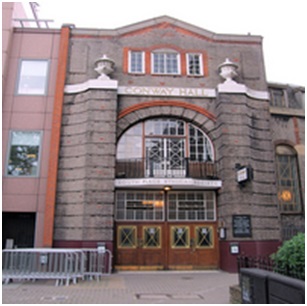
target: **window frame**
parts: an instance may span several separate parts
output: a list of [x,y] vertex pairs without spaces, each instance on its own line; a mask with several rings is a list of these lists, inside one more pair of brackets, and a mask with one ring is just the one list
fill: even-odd
[[[164,197],[159,190],[154,190],[150,191],[134,190],[118,190],[115,195],[115,220],[121,222],[128,222],[126,221],[135,222],[163,222],[165,218],[165,210],[164,208],[165,204]],[[144,210],[140,209],[141,206],[135,205],[135,207],[131,207],[131,202],[145,202],[142,203]],[[133,199],[128,199],[128,194],[133,194]],[[147,212],[152,212],[152,218],[149,218]],[[139,195],[142,195],[143,199],[138,199]],[[160,204],[157,202],[162,202],[163,204],[160,209]],[[120,196],[124,196],[124,199],[119,199]],[[118,212],[122,212],[121,216],[120,218]],[[149,199],[150,195],[155,195]],[[154,205],[156,201],[158,205]],[[151,205],[151,207],[147,206],[145,205]],[[131,218],[128,216],[134,216]],[[161,214],[161,217],[158,216]],[[120,203],[122,207],[120,207]],[[119,202],[122,201],[122,203]],[[142,216],[142,218],[139,217]]]
[[[180,138],[185,139],[185,158],[188,158],[192,161],[204,161],[215,162],[215,148],[212,141],[208,135],[202,130],[195,125],[191,123],[181,119],[177,119],[173,117],[158,117],[156,118],[151,118],[147,119],[129,127],[121,136],[117,143],[116,154],[116,160],[127,159],[146,159],[146,139],[155,138],[160,138],[158,139],[167,138]],[[168,123],[179,122],[183,122],[183,134],[179,133],[179,125],[176,126],[176,133],[174,134],[169,133],[169,134],[154,133],[153,131],[150,135],[148,125],[150,124],[154,125],[156,121],[158,125],[158,123],[161,125]],[[192,147],[195,147],[196,151],[195,152],[198,157],[202,153],[205,158],[205,150],[201,153],[200,150],[201,144],[197,143],[193,144],[191,142],[192,137],[195,140],[200,138],[200,136],[190,135],[190,128],[194,129],[196,133],[200,132],[204,140],[202,147],[205,149],[207,148],[210,153],[210,159],[206,159],[200,160],[191,158]],[[135,141],[135,143],[132,148],[135,148],[140,154],[136,156],[131,156],[127,154],[123,157],[124,152],[127,152],[127,148],[126,150],[124,146],[127,138],[129,137]],[[128,134],[131,129],[136,129],[138,125],[141,130],[139,134]],[[136,139],[139,139],[139,143],[136,143]],[[128,153],[136,152],[131,150]],[[136,146],[141,145],[141,148]]]
[[[171,191],[168,193],[167,206],[167,215],[166,217],[167,221],[172,222],[215,222],[217,218],[216,195],[214,191]],[[179,202],[192,202],[190,203],[196,202],[195,197],[198,193],[203,195],[202,206],[198,206],[203,208],[201,212],[204,214],[204,218],[190,218],[188,214],[189,210],[182,210],[185,214],[185,218],[180,218],[179,216],[181,206]],[[170,215],[171,213],[170,204],[172,200],[170,195],[176,195],[175,211],[173,210],[171,211],[175,212],[176,217],[171,219]],[[207,204],[212,200],[213,208],[209,209]],[[192,194],[194,195],[194,199],[189,200],[187,194]],[[182,195],[185,194],[186,199],[179,199],[179,195]],[[208,218],[208,212],[213,213],[213,218]],[[212,194],[212,199],[207,199],[207,194]],[[195,213],[199,212],[199,211],[191,210]],[[189,204],[192,205],[196,204]]]
[[[141,50],[129,50],[128,55],[128,73],[133,74],[145,74],[145,52]],[[141,71],[132,71],[132,54],[135,53],[141,53],[141,63],[142,67]]]
[[[169,49],[162,49],[158,50],[155,50],[151,52],[151,74],[154,75],[181,75],[181,62],[180,57],[181,59],[181,54],[175,50]],[[167,68],[167,59],[165,58],[168,54],[172,54],[176,55],[177,71],[178,72],[169,72]],[[158,54],[162,54],[163,56],[163,68],[164,72],[157,71],[156,73],[155,68],[155,55],[157,55]]]
[[[9,138],[7,151],[7,155],[5,167],[5,175],[6,177],[15,178],[38,178],[40,175],[41,165],[42,151],[43,135],[43,131],[39,130],[11,130],[9,133]],[[8,173],[9,160],[10,160],[11,153],[11,149],[13,137],[13,132],[34,133],[32,132],[38,133],[40,139],[39,140],[38,150],[37,169],[36,174],[32,175],[13,175]]]
[[[189,76],[193,76],[195,77],[200,76],[204,76],[203,61],[203,54],[198,52],[190,52],[186,53],[186,67],[187,75]],[[190,71],[189,56],[199,56],[199,68],[200,72],[198,74],[196,73],[191,73]]]
[[[303,212],[303,204],[302,200],[301,187],[300,175],[298,161],[298,156],[294,148],[286,144],[280,144],[275,147],[275,156],[276,174],[277,194],[277,198],[279,210],[282,214],[299,214]],[[281,162],[280,161],[281,156],[288,159],[287,163],[289,168],[289,177],[281,177],[280,174],[281,170],[285,170],[280,167]],[[283,146],[290,153],[278,153],[278,147],[281,151]],[[289,185],[281,184],[282,181],[287,182],[293,182]],[[294,198],[292,203],[285,203],[291,200],[292,196]],[[291,205],[294,209],[290,210]],[[295,173],[292,172],[294,168]]]
[[[25,58],[19,60],[18,71],[18,73],[16,79],[15,91],[15,95],[22,96],[46,96],[48,92],[49,77],[50,69],[50,60],[48,59],[31,59]],[[21,73],[22,71],[23,63],[25,63],[26,62],[45,62],[46,64],[46,72],[44,82],[44,86],[43,91],[38,93],[32,92],[20,92]]]
[[[304,110],[305,108],[305,91],[300,87],[295,87],[287,86],[279,87],[269,86],[270,102],[270,107],[294,110]],[[274,92],[279,92],[282,94],[281,97],[281,103],[275,103],[278,101],[275,98]],[[294,100],[296,99],[295,103],[298,103],[295,107],[293,103],[293,98],[290,97],[291,94],[294,98]],[[300,98],[298,99],[296,98],[294,94],[298,94],[299,92]]]

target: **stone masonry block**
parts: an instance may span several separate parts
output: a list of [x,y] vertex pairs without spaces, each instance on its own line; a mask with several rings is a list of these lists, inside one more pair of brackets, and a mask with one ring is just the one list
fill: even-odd
[[80,224],[78,228],[59,227],[55,227],[54,232],[54,240],[82,240],[83,231],[82,224]]
[[80,179],[78,180],[62,181],[58,181],[57,188],[58,192],[67,191],[69,192],[76,191],[84,190],[86,185],[86,180],[84,179]]
[[57,205],[66,204],[82,204],[84,201],[84,192],[82,191],[77,191],[75,192],[65,192],[59,193],[57,194],[56,203],[57,201],[56,207]]
[[114,189],[114,180],[100,179],[101,180],[95,179],[87,179],[85,183],[85,186],[86,190],[96,190],[107,191],[111,191],[111,193]]
[[76,168],[80,167],[84,167],[86,162],[86,157],[84,156],[79,156],[75,157],[65,157],[67,158],[60,157],[59,162],[59,169],[65,169],[69,168],[70,169],[76,167]]
[[83,240],[95,240],[108,241],[112,241],[113,239],[113,232],[114,232],[113,228],[102,228],[98,229],[94,228],[88,228],[84,227],[83,230],[82,236]]

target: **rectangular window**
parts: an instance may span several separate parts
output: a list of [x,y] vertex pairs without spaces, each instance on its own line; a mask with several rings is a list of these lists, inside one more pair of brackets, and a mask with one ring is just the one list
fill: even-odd
[[17,87],[17,94],[24,95],[42,95],[46,94],[47,83],[48,65],[48,60],[22,60],[20,65],[19,76]]
[[215,205],[215,199],[214,192],[170,192],[168,202],[168,220],[179,221],[188,221],[192,220],[199,221],[215,221],[216,216]]
[[137,73],[141,74],[145,72],[144,57],[144,52],[142,51],[130,51],[129,54],[129,73]]
[[35,131],[11,131],[11,139],[9,155],[7,167],[7,175],[14,176],[38,176],[39,160],[41,137],[41,132]]
[[282,89],[272,89],[271,92],[271,102],[273,106],[280,107],[286,107],[286,103],[285,99],[284,90]]
[[118,248],[136,248],[137,246],[137,235],[136,226],[119,226],[117,236]]
[[122,191],[118,191],[116,197],[116,220],[132,220],[136,221],[149,220],[155,221],[156,220],[164,220],[164,204],[163,193],[154,191],[152,192]]
[[277,183],[278,187],[278,197],[280,208],[282,212],[300,212],[301,210],[300,196],[299,181],[298,173],[296,155],[288,155],[284,154],[284,155],[279,154],[276,156],[277,166],[277,173],[278,179]]
[[190,246],[190,230],[188,226],[171,226],[171,247],[172,249],[185,248],[189,248]]
[[195,227],[195,237],[196,247],[199,248],[210,248],[214,247],[214,236],[213,227],[211,226],[199,226]]
[[152,72],[155,74],[180,74],[179,55],[178,53],[165,52],[156,52],[152,54]]
[[198,76],[203,75],[202,62],[202,55],[200,54],[194,54],[190,53],[192,54],[187,54],[187,67],[188,75]]

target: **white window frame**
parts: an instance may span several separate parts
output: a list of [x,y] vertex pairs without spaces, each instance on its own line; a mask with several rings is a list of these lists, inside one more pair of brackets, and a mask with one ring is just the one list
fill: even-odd
[[[164,204],[165,206],[164,198],[159,190],[148,191],[134,190],[117,190],[115,198],[115,220],[120,221],[125,221],[142,222],[146,221],[155,222],[163,222],[165,219],[165,213]],[[161,196],[163,204],[161,207],[153,205],[151,210],[147,213],[146,205],[152,205],[155,201],[161,202]],[[140,207],[133,209],[133,207],[129,207],[129,202],[135,202],[139,204],[144,204],[144,210],[140,209]],[[128,194],[133,195],[133,199],[128,199]],[[138,195],[143,195],[143,199],[138,199]],[[125,199],[118,200],[121,195]],[[147,196],[148,195],[154,195],[153,197]],[[118,213],[122,216],[120,218]]]
[[[181,73],[181,68],[180,53],[174,50],[156,50],[151,53],[151,70],[152,74],[157,75],[180,75]],[[177,65],[177,72],[171,72],[167,71],[166,56],[168,54],[174,54],[176,55]],[[155,63],[154,59],[156,54],[163,54],[164,59],[163,68],[164,72],[155,71]]]
[[[187,73],[187,75],[192,76],[202,76],[204,75],[203,66],[203,55],[201,53],[197,53],[198,52],[194,53],[187,53],[186,56]],[[200,73],[199,74],[195,73],[191,73],[190,71],[189,58],[190,54],[192,56],[198,56],[199,58]]]
[[[40,173],[40,168],[42,152],[43,132],[39,130],[11,130],[10,132],[7,153],[6,166],[5,171],[5,175],[9,177],[20,178],[35,177],[39,177]],[[9,174],[8,171],[9,162],[11,155],[11,149],[13,137],[13,133],[15,132],[29,133],[33,133],[34,132],[39,134],[38,154],[37,165],[37,170],[35,174],[25,175],[17,175]]]
[[[168,204],[167,211],[167,215],[166,217],[168,221],[175,222],[179,221],[182,222],[215,222],[216,220],[216,195],[214,191],[203,191],[205,192],[197,191],[172,191],[168,193],[168,198],[167,202]],[[189,215],[189,211],[184,211],[184,218],[180,218],[179,216],[180,212],[179,208],[180,206],[179,204],[180,200],[178,199],[178,195],[181,194],[187,194],[189,193],[196,195],[195,194],[201,193],[204,195],[203,208],[204,218],[200,218],[196,217],[197,215],[195,211],[192,211],[192,215],[194,213],[195,218],[191,218]],[[170,217],[171,211],[170,202],[173,201],[169,198],[172,194],[176,194],[177,196],[175,208],[176,209],[172,212],[175,213],[176,217],[172,218]],[[213,209],[211,210],[207,208],[207,204],[210,200],[211,201],[213,205]],[[208,218],[208,213],[209,211],[214,214],[212,218]],[[207,199],[207,194],[211,194],[212,196],[212,201],[211,199]],[[182,201],[185,202],[190,202],[188,201],[190,200],[186,199]],[[190,204],[193,205],[193,199]]]
[[[43,96],[47,94],[49,77],[50,61],[47,59],[20,59],[18,73],[15,91],[16,95],[28,95]],[[38,91],[32,90],[31,92],[31,88],[27,91],[23,90],[21,86],[21,79],[22,75],[21,75],[23,67],[23,63],[27,63],[25,62],[45,62],[46,64],[46,71],[44,77],[45,77],[44,82],[44,86],[42,90],[37,92]]]
[[[128,54],[128,72],[132,74],[144,74],[145,72],[145,53],[144,51],[130,50]],[[141,71],[133,71],[132,62],[132,54],[135,53],[141,53],[141,58],[142,56],[141,62],[142,60],[141,66],[142,64]]]

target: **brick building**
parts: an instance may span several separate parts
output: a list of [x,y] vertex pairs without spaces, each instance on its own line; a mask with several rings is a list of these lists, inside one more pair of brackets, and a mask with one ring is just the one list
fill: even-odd
[[[80,29],[67,25],[60,30],[19,28],[13,29],[11,54],[9,58],[9,75],[4,92],[3,183],[3,201],[4,239],[14,239],[17,246],[71,247],[95,247],[102,241],[114,254],[114,264],[117,269],[188,269],[221,268],[228,271],[236,271],[236,254],[265,255],[274,252],[283,240],[304,228],[304,88],[277,84],[267,84],[262,51],[262,38],[258,36],[224,35],[216,34],[172,18],[164,16],[114,30]],[[31,238],[22,245],[17,232],[11,229],[27,215],[29,220],[24,230]],[[31,78],[26,66],[36,68],[35,81],[22,85],[24,74]],[[32,48],[43,39],[47,42],[45,47]]]

